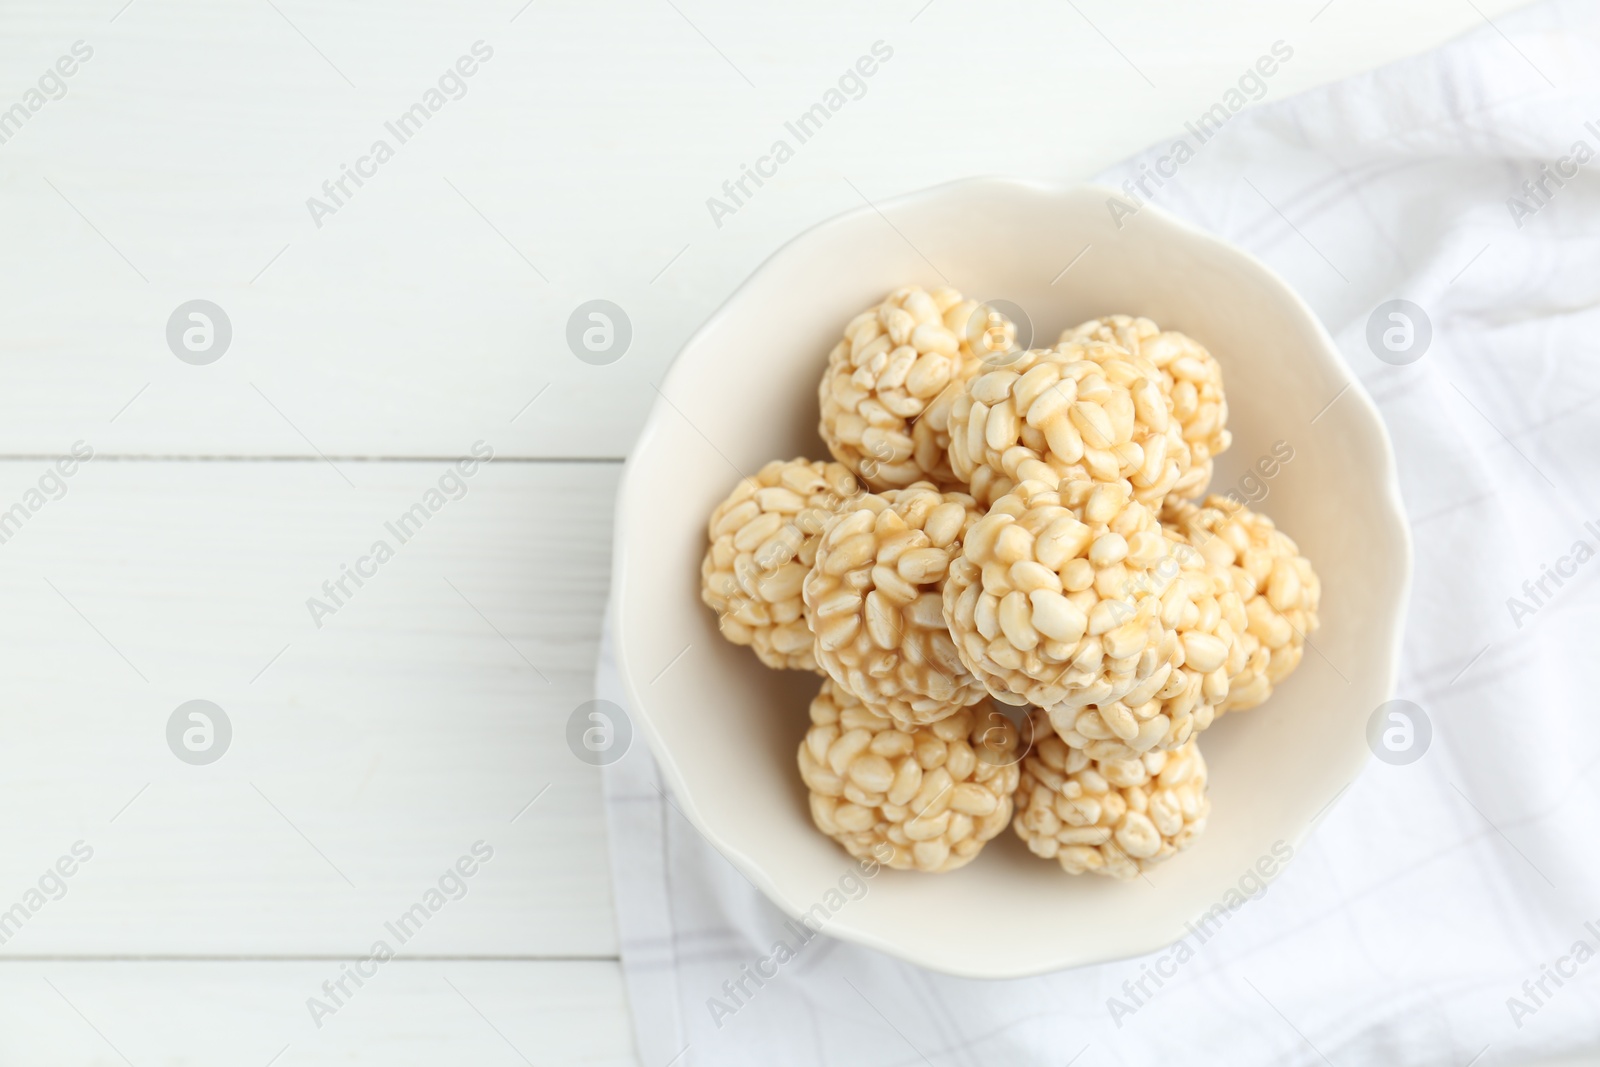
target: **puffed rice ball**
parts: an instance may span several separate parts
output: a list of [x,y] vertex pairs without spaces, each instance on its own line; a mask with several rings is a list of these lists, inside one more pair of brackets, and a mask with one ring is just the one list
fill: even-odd
[[1115,343],[1149,361],[1160,371],[1162,392],[1168,397],[1173,417],[1178,423],[1191,455],[1191,467],[1169,490],[1181,498],[1193,498],[1203,493],[1211,477],[1213,458],[1231,445],[1231,433],[1226,427],[1228,410],[1223,387],[1221,366],[1205,347],[1179,331],[1162,331],[1151,319],[1121,315],[1090,320],[1061,334],[1061,343],[1096,341]]
[[1261,703],[1300,663],[1306,638],[1319,624],[1320,581],[1308,559],[1301,555],[1294,541],[1278,529],[1270,518],[1222,496],[1212,495],[1199,506],[1172,500],[1164,511],[1164,521],[1182,531],[1213,569],[1227,578],[1242,608],[1231,613],[1240,648],[1231,670],[1228,696],[1218,711],[1248,709]]
[[940,492],[932,483],[922,482],[900,490],[862,496],[827,524],[816,548],[815,560],[802,588],[807,617],[816,635],[816,661],[835,682],[875,711],[908,728],[933,722],[985,698],[986,690],[962,665],[943,618],[942,588],[950,560],[960,552],[962,536],[981,515],[970,495]]
[[896,289],[880,304],[856,316],[845,327],[843,339],[831,351],[819,389],[820,434],[832,454],[875,490],[903,487],[925,479],[951,488],[957,485],[946,455],[948,406],[934,403],[949,386],[959,385],[978,370],[985,355],[1010,349],[1016,329],[1008,320],[947,286],[928,292],[917,285]]
[[[1106,705],[1131,697],[1149,699],[1166,684],[1165,674],[1186,655],[1196,668],[1208,673],[1223,664],[1228,647],[1211,634],[1197,633],[1180,642],[1176,627],[1188,608],[1187,585],[1175,582],[1181,569],[1169,561],[1172,546],[1151,510],[1132,498],[1127,481],[1095,483],[1067,479],[1056,485],[1026,480],[997,502],[966,536],[961,557],[952,563],[944,589],[944,615],[964,664],[1001,700],[1040,707]],[[1156,726],[1140,725],[1135,730],[1155,732]]]
[[1036,744],[1022,762],[1013,828],[1035,855],[1055,859],[1068,874],[1094,873],[1128,880],[1191,845],[1204,829],[1209,812],[1206,765],[1194,739],[1176,751],[1155,751],[1131,760],[1097,761],[1052,735],[1036,713]]
[[[1128,694],[1112,702],[1078,706],[1066,702],[1047,710],[1053,729],[1070,747],[1082,749],[1094,760],[1131,760],[1153,750],[1176,750],[1213,723],[1228,695],[1232,674],[1244,665],[1245,653],[1232,620],[1243,620],[1242,600],[1226,574],[1209,565],[1178,528],[1162,526],[1172,552],[1160,566],[1175,576],[1162,597],[1162,621],[1171,624],[1177,638],[1172,655]],[[1219,648],[1225,650],[1220,664],[1215,659]]]
[[992,502],[1023,480],[1055,482],[1067,477],[1105,482],[1128,481],[1137,500],[1158,508],[1166,494],[1190,475],[1191,456],[1162,385],[1162,374],[1151,362],[1114,344],[1091,340],[1013,354],[1000,366],[975,376],[953,400],[949,416],[949,457],[954,474],[968,482],[975,498]]
[[817,540],[828,517],[861,492],[853,475],[842,464],[802,459],[769,462],[752,478],[744,478],[713,512],[708,525],[710,545],[702,562],[702,601],[717,613],[722,634],[734,644],[752,646],[763,663],[772,668],[816,670],[813,635],[804,617],[802,586],[815,557]]
[[810,706],[812,725],[798,751],[799,770],[810,792],[810,808],[815,825],[857,858],[871,857],[892,868],[944,873],[966,864],[1009,823],[1019,772],[1016,761],[1017,730],[1010,720],[988,703],[964,709],[933,724],[908,731],[866,708],[829,678]]

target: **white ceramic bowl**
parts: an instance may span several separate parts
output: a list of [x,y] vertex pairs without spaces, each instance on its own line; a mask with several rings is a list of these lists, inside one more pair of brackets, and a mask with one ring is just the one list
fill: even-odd
[[1208,829],[1193,847],[1130,883],[1064,873],[1054,862],[1034,858],[1008,828],[965,869],[938,876],[885,870],[827,922],[827,932],[944,972],[975,977],[1013,977],[1150,952],[1183,936],[1187,924],[1253,882],[1259,861],[1298,848],[1318,813],[1360,772],[1368,756],[1364,724],[1392,691],[1411,551],[1388,436],[1371,401],[1349,375],[1319,320],[1284,282],[1253,258],[1148,206],[1116,228],[1106,205],[1111,189],[979,178],[942,186],[837,217],[798,236],[768,259],[686,344],[666,378],[626,469],[619,493],[613,597],[618,657],[632,714],[688,819],[785,912],[796,917],[822,899],[852,861],[812,826],[795,759],[819,677],[765,669],[750,650],[726,643],[697,595],[707,516],[740,477],[774,458],[828,458],[817,432],[817,386],[827,354],[847,320],[901,284],[952,284],[973,298],[1010,300],[1032,319],[1034,342],[1048,347],[1064,327],[1107,313],[1141,314],[1198,338],[1223,364],[1235,442],[1217,463],[1212,492],[1225,492],[1281,440],[1294,450],[1259,506],[1299,543],[1323,577],[1321,624],[1299,670],[1259,709],[1226,717],[1202,736],[1214,801]]

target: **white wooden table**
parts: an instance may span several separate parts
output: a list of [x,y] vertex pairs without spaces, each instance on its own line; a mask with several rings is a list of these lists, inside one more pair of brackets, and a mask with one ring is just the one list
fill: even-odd
[[[607,580],[611,503],[620,467],[667,363],[689,333],[777,245],[816,220],[882,197],[978,172],[1076,179],[1173,132],[1215,102],[1278,39],[1295,54],[1266,84],[1271,99],[1428,47],[1514,5],[1515,0],[1247,0],[1216,6],[1025,0],[992,10],[964,0],[805,4],[784,12],[710,0],[465,5],[287,0],[13,0],[0,15],[0,591],[0,725],[0,1032],[0,1064],[633,1063],[595,772],[566,749],[567,716],[587,697]],[[822,128],[720,220],[706,207],[878,42],[893,53]],[[580,361],[565,341],[569,315],[594,297],[620,304],[633,326],[629,349],[607,366]],[[198,698],[223,708],[233,735],[217,762],[192,766],[168,747],[168,719]],[[168,318],[192,299],[222,308],[232,340],[203,352],[168,346]],[[364,963],[393,922],[420,900],[426,914],[390,962]],[[431,912],[425,894],[476,844],[493,855],[446,889]],[[496,458],[457,483],[449,471],[478,441]],[[50,465],[75,447],[94,456],[58,478]],[[404,141],[385,125],[423,104]],[[388,527],[422,503],[404,539]]]

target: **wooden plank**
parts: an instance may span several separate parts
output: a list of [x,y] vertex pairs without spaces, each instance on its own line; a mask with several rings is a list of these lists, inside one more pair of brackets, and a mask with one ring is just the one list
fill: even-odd
[[[409,951],[419,955],[598,956],[616,953],[597,771],[574,757],[564,742],[568,714],[589,697],[608,566],[615,464],[496,463],[476,468],[456,500],[436,491],[456,492],[455,469],[443,463],[93,461],[75,469],[61,499],[47,501],[0,545],[0,676],[7,680],[0,727],[0,912],[21,900],[77,841],[94,856],[6,937],[0,955],[304,955],[362,951],[481,840],[494,854],[417,935]],[[181,703],[213,700],[232,721],[232,744],[218,762],[194,767],[168,749],[167,722]],[[381,541],[395,550],[376,572],[317,627],[306,604]],[[0,462],[0,513],[49,473],[42,462]],[[390,526],[433,491],[440,508],[403,541]]]
[[[914,0],[895,10],[831,0],[779,21],[732,2],[533,5],[507,0],[493,12],[410,3],[216,5],[199,0],[79,6],[20,0],[0,20],[0,63],[14,75],[0,91],[7,105],[81,39],[94,54],[0,149],[1,351],[0,455],[56,452],[82,436],[108,454],[451,455],[484,436],[506,455],[621,457],[632,442],[667,363],[690,334],[771,251],[818,220],[901,193],[972,174],[1007,173],[1075,181],[1170,135],[1217,101],[1281,38],[1296,52],[1266,84],[1268,100],[1429,46],[1482,20],[1470,4],[1344,0],[1316,16],[1263,0],[1213,6],[1017,3],[976,13],[960,4]],[[620,304],[632,323],[632,344],[615,364],[592,367],[569,351],[566,326],[579,305],[597,297]],[[167,347],[169,316],[195,298],[219,304],[233,327],[230,348],[209,367],[184,364]],[[494,54],[404,142],[387,128],[481,40]],[[815,132],[802,143],[785,125],[821,101],[878,41],[894,53]],[[794,155],[723,218],[707,207],[783,139]],[[348,165],[372,171],[327,216],[307,206]],[[361,163],[381,138],[394,150],[383,165]],[[1490,15],[1518,0],[1482,0]]]
[[442,1063],[496,1065],[630,1065],[635,1063],[620,968],[615,962],[408,961],[400,957],[380,965],[362,964],[371,975],[359,988],[349,981],[332,1015],[317,1012],[318,1027],[306,1002],[313,997],[332,1003],[320,985],[340,978],[355,961],[57,961],[0,963],[0,1061],[10,1064],[49,1064],[61,1067],[177,1067],[199,1063],[224,1063],[263,1067],[310,1067],[317,1064],[434,1065]]

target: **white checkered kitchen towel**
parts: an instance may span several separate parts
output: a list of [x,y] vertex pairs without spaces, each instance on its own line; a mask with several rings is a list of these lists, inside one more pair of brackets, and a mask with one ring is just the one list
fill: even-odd
[[[1394,439],[1418,563],[1397,695],[1423,707],[1434,732],[1424,759],[1405,767],[1372,761],[1269,890],[1237,910],[1220,929],[1153,956],[1015,981],[958,980],[819,935],[719,1028],[707,1003],[783,935],[785,919],[658,796],[655,766],[643,744],[606,770],[605,787],[618,921],[635,1028],[644,1067],[723,1065],[1229,1064],[1413,1064],[1491,1067],[1600,1047],[1600,765],[1594,646],[1600,635],[1600,403],[1600,161],[1588,162],[1600,146],[1600,6],[1575,2],[1536,5],[1416,59],[1236,116],[1172,177],[1131,191],[1255,253],[1285,277],[1324,319],[1354,375],[1376,399]],[[1368,318],[1390,299],[1411,300],[1432,322],[1427,350],[1411,363],[1381,361],[1368,344]],[[1174,156],[1167,143],[1103,176],[1117,186]],[[609,658],[599,665],[598,694],[625,704]],[[1404,323],[1382,317],[1383,329],[1404,349]]]

